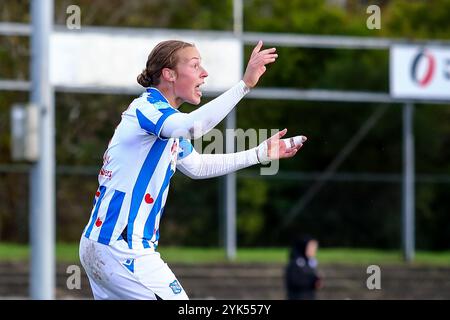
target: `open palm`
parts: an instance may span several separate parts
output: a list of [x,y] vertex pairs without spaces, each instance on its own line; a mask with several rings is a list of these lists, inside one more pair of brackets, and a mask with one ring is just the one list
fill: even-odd
[[261,50],[263,44],[260,40],[253,50],[251,55],[245,72],[243,78],[243,80],[247,86],[247,87],[252,88],[257,84],[260,78],[266,70],[266,65],[275,61],[278,56],[275,52],[276,48]]
[[267,150],[269,158],[272,160],[293,157],[297,152],[303,145],[301,144],[296,146],[292,144],[292,147],[288,147],[285,142],[281,138],[287,133],[287,129],[284,129],[271,137],[267,140],[268,150]]

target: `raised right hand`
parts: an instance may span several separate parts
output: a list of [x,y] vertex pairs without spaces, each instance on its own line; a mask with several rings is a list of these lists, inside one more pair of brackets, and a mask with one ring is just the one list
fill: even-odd
[[253,50],[248,63],[246,70],[244,74],[243,79],[248,88],[253,88],[257,83],[266,70],[265,65],[274,62],[279,55],[274,52],[276,52],[276,48],[267,49],[260,51],[264,42],[260,40]]

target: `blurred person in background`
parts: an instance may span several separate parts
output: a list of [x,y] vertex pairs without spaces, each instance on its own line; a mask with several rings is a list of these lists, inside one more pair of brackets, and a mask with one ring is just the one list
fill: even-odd
[[312,300],[316,299],[316,290],[322,288],[322,281],[320,276],[318,275],[317,268],[318,263],[316,257],[318,246],[318,241],[310,236],[306,235],[296,240],[291,250],[288,264],[285,271],[285,283],[287,291],[287,298],[290,300]]
[[178,109],[183,102],[199,105],[202,95],[202,87],[208,74],[201,64],[201,56],[195,45],[177,40],[170,40],[159,43],[150,53],[145,68],[136,80],[146,89],[140,97],[136,98],[122,114],[122,118],[103,156],[103,165],[98,176],[99,186],[95,194],[91,217],[83,232],[80,242],[80,260],[87,274],[95,299],[188,299],[187,294],[169,267],[161,258],[157,250],[159,238],[159,226],[166,202],[171,178],[177,169],[194,180],[220,176],[259,163],[268,163],[272,160],[293,157],[307,138],[301,136],[288,139],[280,139],[287,133],[285,128],[256,147],[245,151],[227,154],[199,154],[193,147],[190,140],[199,138],[214,128],[257,83],[266,70],[266,65],[274,62],[278,56],[275,48],[262,50],[262,40],[257,44],[251,54],[243,79],[230,89],[212,101],[189,113],[182,113]]

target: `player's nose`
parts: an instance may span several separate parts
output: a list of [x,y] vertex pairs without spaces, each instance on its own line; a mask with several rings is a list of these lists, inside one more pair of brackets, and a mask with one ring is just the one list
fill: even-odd
[[202,67],[201,66],[201,71],[200,76],[201,78],[205,78],[208,77],[208,72]]

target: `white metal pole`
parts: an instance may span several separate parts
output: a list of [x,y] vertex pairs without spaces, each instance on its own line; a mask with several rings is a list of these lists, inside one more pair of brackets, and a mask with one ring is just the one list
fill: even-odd
[[233,0],[233,31],[235,35],[235,36],[240,37],[243,35],[243,1],[241,0]]
[[[234,260],[236,257],[236,248],[237,244],[236,237],[237,239],[236,232],[236,173],[230,173],[225,176],[225,196],[226,238],[226,255],[228,260]],[[234,139],[233,130],[231,130],[235,128],[235,116],[234,111],[228,115],[226,121],[226,153],[230,153],[234,152]]]
[[31,100],[39,109],[39,154],[38,161],[32,166],[31,173],[30,211],[31,215],[30,220],[31,261],[30,280],[30,295],[32,299],[54,299],[55,283],[55,262],[54,243],[55,239],[54,198],[55,193],[54,180],[54,168],[55,164],[54,155],[54,92],[49,79],[49,46],[50,36],[53,26],[53,0],[31,0],[32,28],[31,46],[32,50],[31,69]]
[[414,260],[415,237],[415,169],[414,146],[413,119],[414,107],[412,103],[406,103],[403,107],[403,175],[402,190],[403,194],[402,215],[402,241],[404,258],[408,263]]
[[[225,217],[226,221],[225,225],[226,235],[226,255],[228,260],[234,260],[236,256],[237,239],[236,230],[236,173],[231,173],[225,176],[225,199],[224,203],[225,207]],[[236,113],[234,109],[228,115],[225,122],[226,136],[226,153],[230,153],[235,152],[234,134],[234,130],[236,126]],[[233,31],[236,37],[241,37],[243,32],[243,7],[242,0],[233,0]],[[241,65],[241,75],[242,73],[242,61],[237,62]],[[240,49],[243,51],[243,44]]]

